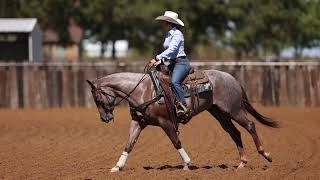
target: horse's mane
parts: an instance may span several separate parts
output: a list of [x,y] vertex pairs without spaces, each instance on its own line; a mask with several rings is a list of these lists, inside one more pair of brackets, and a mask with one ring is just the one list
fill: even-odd
[[119,83],[121,81],[127,80],[127,83],[136,83],[140,80],[143,75],[142,73],[125,72],[121,72],[119,73],[114,73],[107,75],[103,77],[101,77],[93,81],[94,84],[100,86],[104,86],[111,83]]

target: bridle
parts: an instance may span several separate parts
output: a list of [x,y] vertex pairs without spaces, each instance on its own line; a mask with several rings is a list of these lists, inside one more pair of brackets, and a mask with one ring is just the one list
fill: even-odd
[[[128,99],[130,96],[137,88],[146,78],[146,77],[153,66],[149,66],[149,64],[147,64],[144,69],[144,73],[140,80],[138,82],[132,90],[118,101],[116,103],[116,99],[119,97],[110,94],[104,91],[101,87],[98,87],[95,89],[91,91],[98,91],[103,95],[105,96],[108,102],[108,110],[112,110],[111,111],[117,106],[124,100],[128,101],[130,105],[132,107],[139,109],[139,107],[134,107],[134,105],[130,104],[130,102],[128,100]],[[112,102],[109,97],[111,97],[113,98]]]

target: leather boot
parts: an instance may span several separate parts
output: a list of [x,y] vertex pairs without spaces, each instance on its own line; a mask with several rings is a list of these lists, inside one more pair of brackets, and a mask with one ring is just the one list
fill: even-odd
[[181,117],[188,113],[189,111],[188,107],[187,109],[187,105],[188,104],[179,102],[176,107],[176,111],[177,117]]

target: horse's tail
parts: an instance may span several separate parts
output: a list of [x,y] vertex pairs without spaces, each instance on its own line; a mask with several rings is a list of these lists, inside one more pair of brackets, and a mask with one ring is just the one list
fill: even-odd
[[248,112],[253,116],[260,122],[265,125],[275,128],[279,128],[280,126],[279,122],[276,121],[264,116],[255,110],[253,106],[251,105],[245,92],[243,88],[244,87],[241,87],[242,91],[242,106],[244,109],[244,110]]

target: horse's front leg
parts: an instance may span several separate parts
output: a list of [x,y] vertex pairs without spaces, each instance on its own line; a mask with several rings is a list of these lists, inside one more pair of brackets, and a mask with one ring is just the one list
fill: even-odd
[[144,128],[145,126],[142,125],[138,122],[132,119],[129,131],[129,138],[126,146],[124,150],[117,163],[116,162],[116,166],[111,169],[110,172],[117,172],[123,169],[127,160],[129,154],[132,150],[141,132]]
[[184,166],[183,170],[189,170],[189,167],[188,167],[191,163],[191,159],[186,152],[182,146],[174,126],[171,122],[171,121],[164,119],[159,118],[159,123],[161,127],[165,132],[170,139],[174,146],[178,151],[181,157],[184,162]]

